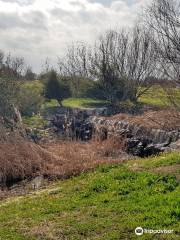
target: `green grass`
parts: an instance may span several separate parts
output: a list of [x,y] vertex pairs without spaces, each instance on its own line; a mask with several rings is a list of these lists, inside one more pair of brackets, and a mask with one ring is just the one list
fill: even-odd
[[107,104],[106,103],[106,102],[102,100],[100,100],[89,98],[71,98],[67,99],[63,101],[63,105],[67,107],[80,108],[92,108],[101,107]]
[[[100,107],[106,105],[106,102],[102,100],[100,100],[89,98],[70,98],[66,99],[62,102],[64,107],[81,108],[86,109]],[[58,102],[55,100],[50,100],[52,101],[47,101],[43,104],[42,109],[57,107],[59,106]]]
[[[168,93],[163,90],[164,89],[157,85],[152,87],[139,99],[139,102],[145,104],[160,107],[167,107],[171,106],[172,103],[170,101],[168,95],[169,93],[169,96],[173,96],[174,101],[176,104],[180,104],[180,89],[177,89],[173,88],[168,90]],[[88,98],[70,98],[63,101],[63,105],[67,107],[82,108],[89,108],[102,107],[107,105],[107,103],[106,101]],[[56,105],[57,107],[57,102]]]
[[173,99],[176,105],[180,104],[180,89],[169,89],[168,93],[159,86],[154,86],[148,90],[140,99],[140,101],[141,103],[150,105],[160,107],[164,107],[171,106],[171,102],[169,99],[168,95],[171,96],[173,96]]
[[[131,170],[133,159],[124,165],[102,166],[93,172],[83,174],[68,180],[58,182],[47,189],[27,196],[14,198],[0,203],[0,239],[7,240],[45,239],[92,240],[101,240],[138,239],[134,232],[134,229],[139,226],[149,229],[173,229],[175,233],[168,235],[158,235],[144,234],[140,239],[179,239],[178,231],[180,216],[180,201],[178,197],[180,193],[180,189],[179,184],[175,176],[164,174],[156,174],[152,172],[147,172],[153,167],[175,164],[179,163],[180,153],[164,155],[159,157],[142,160],[134,160],[144,166],[140,171],[135,171]],[[152,161],[152,165],[147,163]]]
[[177,164],[180,164],[180,153],[172,152],[174,153],[164,154],[160,155],[162,156],[156,156],[152,158],[140,159],[132,161],[129,161],[127,165],[130,166],[134,166],[136,165],[140,167],[141,168],[145,169],[149,169],[158,167],[163,166],[169,166]]
[[42,128],[49,122],[42,117],[37,115],[34,116],[30,117],[23,117],[23,123],[29,127],[34,128]]
[[[139,102],[145,104],[160,107],[169,107],[171,104],[171,102],[170,102],[166,92],[159,86],[154,86],[148,90],[139,100]],[[107,102],[102,100],[95,99],[89,98],[68,98],[63,101],[63,105],[66,107],[78,108],[82,108],[86,109],[90,108],[103,107],[107,105]],[[178,89],[171,89],[171,92],[170,90],[169,95],[173,95],[175,100],[176,105],[177,104],[180,103],[180,90]],[[57,107],[58,105],[57,101],[55,100],[51,100],[50,102],[46,102],[43,106],[44,108]]]

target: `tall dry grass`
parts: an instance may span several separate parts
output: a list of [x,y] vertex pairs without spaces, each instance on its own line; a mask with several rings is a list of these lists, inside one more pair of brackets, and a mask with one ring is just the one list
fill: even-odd
[[100,141],[93,141],[86,143],[84,142],[62,141],[55,144],[48,145],[48,144],[40,146],[30,142],[18,139],[17,143],[13,142],[0,142],[0,186],[8,186],[16,182],[26,179],[30,179],[38,175],[42,175],[49,179],[62,179],[70,177],[92,169],[96,166],[104,163],[111,164],[117,162],[121,162],[127,158],[127,154],[122,151],[122,147],[123,145],[120,139],[108,139],[102,142]]

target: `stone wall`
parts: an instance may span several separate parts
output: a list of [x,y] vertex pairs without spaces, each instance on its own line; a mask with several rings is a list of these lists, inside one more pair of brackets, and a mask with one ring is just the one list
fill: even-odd
[[176,142],[179,138],[180,140],[180,130],[167,131],[159,129],[148,129],[144,127],[145,126],[131,124],[126,121],[122,120],[111,120],[101,117],[103,118],[97,117],[92,117],[91,120],[95,127],[103,126],[107,128],[109,134],[112,135],[125,135],[123,134],[137,138],[143,139],[145,138],[155,144],[161,144],[171,142]]
[[179,129],[171,131],[169,131],[158,129],[149,129],[141,125],[134,124],[124,120],[110,119],[109,119],[102,117],[93,117],[92,116],[91,121],[93,123],[94,127],[98,132],[98,129],[102,127],[107,129],[107,135],[110,136],[123,136],[126,141],[127,151],[135,155],[142,156],[146,156],[156,154],[160,152],[162,152],[168,149],[170,145],[174,142],[177,142],[180,138],[180,131]]

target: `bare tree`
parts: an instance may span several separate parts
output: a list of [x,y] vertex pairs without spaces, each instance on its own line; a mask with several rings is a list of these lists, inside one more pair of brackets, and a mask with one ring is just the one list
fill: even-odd
[[155,74],[156,62],[156,53],[154,47],[151,40],[150,33],[139,27],[135,27],[129,32],[122,30],[118,32],[114,31],[110,31],[108,32],[100,38],[98,43],[96,43],[94,50],[94,55],[92,59],[92,63],[91,70],[95,77],[100,80],[101,84],[103,88],[106,99],[112,103],[116,101],[129,99],[136,102],[141,95],[147,91],[150,86],[149,79]]
[[121,100],[125,100],[129,99],[136,102],[141,95],[147,91],[150,86],[149,81],[150,78],[154,77],[155,73],[157,60],[156,53],[150,32],[146,31],[143,27],[137,27],[137,26],[129,31],[122,30],[118,31],[108,31],[100,36],[99,38],[91,48],[81,43],[74,44],[69,47],[67,53],[63,59],[59,59],[59,67],[61,75],[71,77],[71,82],[74,86],[75,91],[78,92],[81,78],[87,78],[96,81],[103,96],[106,100],[112,104],[115,104]]
[[150,80],[151,78],[156,76],[156,71],[158,63],[157,62],[157,55],[153,42],[152,43],[153,36],[150,31],[147,31],[142,27],[135,26],[132,31],[129,42],[125,73],[127,77],[128,83],[128,88],[131,92],[133,99],[131,99],[137,101],[140,96],[142,95],[152,86]]
[[80,77],[88,77],[88,67],[89,61],[88,63],[89,57],[88,59],[89,54],[89,50],[87,46],[84,43],[78,42],[69,46],[68,45],[66,56],[65,54],[64,58],[59,58],[58,60],[58,64],[60,72],[63,76]]
[[24,76],[25,80],[26,80],[30,81],[35,80],[36,76],[36,75],[33,71],[31,66],[27,66],[27,68],[26,68]]
[[24,65],[24,61],[23,58],[12,58],[10,54],[6,55],[5,56],[3,52],[0,52],[0,116],[5,119],[14,119],[12,120],[16,122],[16,121],[20,120],[20,113],[18,112],[17,103],[17,97],[19,89],[20,81],[16,81],[18,80],[22,77],[22,73]]
[[2,71],[3,65],[4,55],[3,51],[0,50],[0,71]]
[[180,84],[180,5],[179,1],[175,0],[154,0],[151,6],[147,10],[146,18],[146,22],[153,32],[155,36],[154,41],[155,46],[157,51],[159,55],[159,68],[161,73],[161,77],[166,78],[176,83],[176,84]]
[[125,60],[127,49],[128,40],[128,36],[121,34],[121,35],[114,31],[109,31],[101,36],[97,42],[96,42],[92,52],[90,73],[92,74],[93,78],[99,81],[104,97],[108,101],[112,104],[116,103],[120,99],[123,97],[123,90],[124,86],[122,86],[124,83],[121,78],[123,77]]
[[90,77],[89,71],[90,57],[90,50],[88,46],[83,43],[78,42],[69,46],[68,45],[67,51],[64,57],[58,59],[58,64],[60,72],[60,75],[67,78],[70,83],[71,90],[74,96],[79,96],[80,94],[80,86],[83,80],[91,78]]
[[24,62],[24,58],[18,57],[12,57],[10,53],[8,55],[4,55],[2,51],[0,54],[0,66],[1,74],[7,75],[14,78],[14,79],[18,79],[22,78],[22,76],[24,69],[25,64]]
[[51,71],[52,68],[51,63],[49,58],[47,57],[43,63],[42,66],[42,74],[46,74]]

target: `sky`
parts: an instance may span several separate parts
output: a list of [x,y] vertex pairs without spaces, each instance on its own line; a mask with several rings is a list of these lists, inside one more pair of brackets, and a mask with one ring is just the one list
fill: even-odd
[[66,52],[67,46],[73,42],[80,41],[86,42],[91,44],[103,32],[110,28],[129,27],[136,21],[137,17],[141,13],[144,6],[152,0],[149,0],[77,0],[0,0],[0,49],[6,53],[9,52],[16,56],[23,56],[26,62],[32,66],[34,71],[39,72],[47,56],[54,64],[57,60],[57,57],[61,57]]

